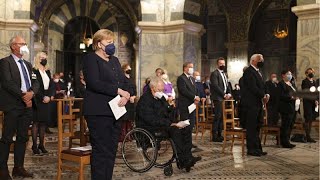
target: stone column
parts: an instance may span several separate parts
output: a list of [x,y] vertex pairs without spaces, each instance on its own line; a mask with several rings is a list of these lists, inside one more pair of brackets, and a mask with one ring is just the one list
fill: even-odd
[[195,70],[201,70],[201,38],[203,27],[202,25],[185,20],[175,20],[177,21],[163,22],[139,22],[138,25],[141,29],[140,46],[140,57],[139,61],[140,65],[137,64],[140,72],[137,77],[140,81],[142,87],[144,80],[148,77],[153,76],[156,68],[160,67],[167,70],[170,80],[175,86],[177,77],[182,74],[182,66],[184,62],[189,61],[193,62],[195,66]]
[[249,42],[247,41],[244,41],[240,42],[234,42],[226,43],[226,46],[228,50],[227,65],[227,70],[229,79],[233,86],[238,83],[239,79],[242,77],[243,73],[243,68],[248,65],[248,59],[250,59],[250,54],[248,54],[250,51],[250,47],[253,45]]
[[[319,29],[320,21],[320,0],[311,0],[308,1],[298,1],[298,6],[292,7],[292,11],[298,16],[297,31],[297,58],[296,62],[297,82],[297,86],[300,90],[302,81],[305,77],[305,70],[310,67],[315,69],[316,73],[316,78],[319,78],[319,65],[320,57],[319,52],[320,36],[319,32],[320,28]],[[309,4],[310,1],[313,3]]]

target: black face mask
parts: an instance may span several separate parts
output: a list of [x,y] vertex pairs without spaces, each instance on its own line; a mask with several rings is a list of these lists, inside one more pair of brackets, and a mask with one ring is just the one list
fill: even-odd
[[219,66],[220,71],[221,70],[224,70],[225,68],[225,66],[221,65],[223,66]]
[[125,73],[127,74],[131,74],[131,70],[126,70]]
[[47,59],[42,59],[40,63],[41,65],[46,66],[47,64]]
[[313,75],[315,74],[312,73],[308,74],[309,79],[310,78],[313,78],[315,76]]
[[264,66],[264,62],[258,62],[257,65],[258,68],[262,68]]

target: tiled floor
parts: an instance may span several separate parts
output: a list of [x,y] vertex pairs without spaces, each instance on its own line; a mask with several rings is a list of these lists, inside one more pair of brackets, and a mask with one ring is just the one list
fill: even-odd
[[[177,168],[175,164],[173,166],[174,174],[170,177],[165,176],[162,169],[154,167],[146,173],[136,173],[127,168],[122,159],[120,153],[118,153],[113,177],[116,180],[124,179],[131,180],[136,180],[177,179],[258,179],[265,180],[272,179],[276,180],[285,179],[319,179],[319,143],[294,143],[298,146],[293,149],[286,149],[280,148],[274,145],[274,141],[271,139],[267,141],[267,145],[262,147],[268,152],[268,155],[263,157],[242,156],[239,144],[235,146],[233,152],[228,150],[225,154],[221,154],[221,143],[213,143],[208,141],[208,136],[205,136],[203,141],[199,140],[193,142],[199,146],[194,151],[194,155],[202,156],[202,160],[188,173]],[[33,156],[30,147],[27,151],[25,167],[36,175],[34,179],[40,179],[47,180],[55,179],[56,175],[56,165],[57,161],[56,152],[56,143],[57,139],[56,134],[47,137],[47,147],[50,152],[48,155],[40,156]],[[63,179],[68,180],[77,179],[77,174],[70,172],[63,172]],[[90,167],[86,167],[86,179],[90,179]],[[10,156],[9,167],[13,166],[12,153]],[[314,134],[313,137],[319,141],[318,134]]]

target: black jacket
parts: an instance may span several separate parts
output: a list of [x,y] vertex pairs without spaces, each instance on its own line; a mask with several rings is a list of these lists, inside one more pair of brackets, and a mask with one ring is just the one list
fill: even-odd
[[222,101],[224,99],[224,95],[227,94],[231,93],[231,89],[227,81],[226,84],[226,93],[224,93],[224,83],[220,73],[218,69],[217,69],[211,73],[210,80],[211,84],[210,85],[211,95],[211,99],[214,100]]
[[244,107],[253,107],[262,108],[262,99],[267,92],[265,86],[264,80],[263,79],[255,69],[251,66],[249,66],[244,72],[241,85],[240,84],[241,90],[241,105]]
[[278,83],[274,83],[270,80],[268,81],[266,81],[265,85],[267,90],[268,90],[270,97],[268,104],[268,105],[273,106],[278,106],[280,98],[280,88]]
[[172,108],[165,99],[165,98],[158,99],[154,98],[150,90],[147,90],[141,97],[137,104],[136,111],[136,123],[137,127],[150,129],[151,126],[151,128],[162,127],[167,127],[171,125],[170,114],[172,112]]
[[198,96],[199,94],[195,85],[195,81],[192,76],[191,78],[192,82],[188,78],[184,73],[178,77],[177,81],[178,97],[178,107],[180,114],[180,118],[181,120],[185,120],[188,119],[189,113],[188,106],[192,104],[194,101],[195,96]]
[[[315,112],[315,100],[311,99],[304,98],[303,101],[304,117],[307,121],[312,120],[314,120],[317,115],[318,117],[318,113]],[[310,87],[315,86],[317,86],[316,82],[314,79],[312,82],[307,78],[303,80],[301,86],[303,90],[308,90],[309,92]]]
[[39,83],[39,90],[35,97],[36,98],[36,102],[38,102],[38,103],[43,101],[44,96],[48,96],[50,97],[55,95],[55,91],[53,82],[51,78],[51,74],[49,70],[46,71],[46,73],[48,76],[50,80],[49,85],[48,92],[46,95],[45,93],[43,81],[42,77],[39,71],[40,70],[34,70],[34,74],[36,75],[38,83]]
[[[295,101],[292,97],[294,90],[282,80],[282,81],[279,82],[280,95],[279,112],[283,114],[293,114],[295,111]],[[296,91],[296,88],[293,83],[293,85],[292,85]]]
[[117,92],[119,87],[120,88],[127,91],[127,79],[123,73],[119,61],[115,56],[111,56],[108,62],[103,59],[93,52],[86,55],[83,59],[83,70],[84,76],[86,83],[86,93],[84,99],[84,115],[93,115],[114,116],[108,103],[111,100],[118,95]]
[[[20,72],[18,67],[13,57],[11,55],[9,56],[4,58],[0,60],[0,82],[1,86],[0,93],[0,110],[5,111],[9,111],[15,108],[24,108],[25,104],[22,99],[21,83]],[[24,60],[24,62],[28,70],[31,82],[31,90],[36,94],[38,93],[39,85],[39,84],[35,77],[33,79],[32,76],[32,64]],[[35,104],[35,100],[33,98],[33,104]]]

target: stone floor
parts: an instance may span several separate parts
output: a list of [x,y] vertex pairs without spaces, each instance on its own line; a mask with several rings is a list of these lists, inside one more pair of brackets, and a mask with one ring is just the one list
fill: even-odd
[[[154,167],[147,172],[143,173],[136,173],[131,171],[124,163],[121,156],[120,151],[118,153],[113,178],[116,180],[138,180],[177,179],[208,179],[224,179],[228,180],[239,179],[249,179],[274,180],[291,179],[295,180],[308,179],[319,179],[319,143],[293,143],[298,146],[293,149],[285,149],[275,146],[274,138],[269,139],[263,149],[268,152],[267,156],[262,157],[242,156],[239,144],[236,144],[232,152],[228,149],[223,155],[221,152],[221,143],[209,142],[208,133],[203,140],[193,140],[199,147],[193,150],[193,154],[197,156],[202,156],[202,160],[188,173],[177,168],[175,164],[173,165],[174,173],[170,178],[165,176],[162,169]],[[56,153],[57,137],[56,133],[46,137],[46,145],[50,153],[42,156],[33,156],[29,146],[25,160],[25,165],[26,169],[31,170],[35,175],[34,179],[45,180],[51,180],[56,178],[56,171],[57,155]],[[64,171],[62,179],[69,180],[77,179],[77,174],[69,171]],[[86,167],[86,179],[90,179],[90,166]],[[10,171],[13,165],[13,158],[11,153],[9,163]],[[312,136],[319,141],[318,133]]]

